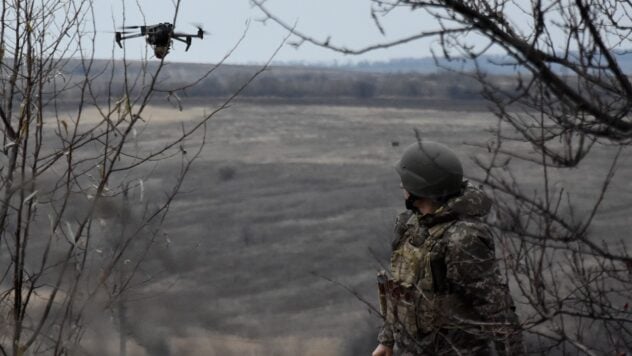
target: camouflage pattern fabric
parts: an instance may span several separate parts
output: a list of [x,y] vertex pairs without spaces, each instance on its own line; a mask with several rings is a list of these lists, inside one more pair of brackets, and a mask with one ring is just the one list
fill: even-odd
[[408,211],[399,215],[396,223],[391,260],[386,320],[378,338],[379,343],[394,347],[396,355],[491,355],[494,348],[498,355],[525,355],[521,333],[513,302],[506,284],[502,282],[495,256],[493,238],[487,226],[481,219],[490,211],[491,201],[481,189],[467,183],[462,194],[448,200],[433,214],[422,215]]

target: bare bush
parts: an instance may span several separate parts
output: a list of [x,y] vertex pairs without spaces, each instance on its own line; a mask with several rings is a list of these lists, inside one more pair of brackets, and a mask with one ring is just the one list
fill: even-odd
[[[173,87],[159,87],[166,69],[163,61],[145,59],[139,62],[94,61],[93,52],[96,30],[92,2],[87,0],[53,1],[30,1],[2,1],[0,33],[0,110],[2,141],[0,156],[0,292],[0,352],[4,355],[51,355],[86,354],[82,339],[90,329],[92,322],[104,320],[110,310],[121,334],[120,354],[125,354],[125,336],[133,334],[126,318],[126,302],[141,297],[135,291],[152,280],[153,274],[142,268],[153,246],[164,241],[162,223],[186,175],[205,143],[206,122],[226,107],[265,67],[253,73],[237,85],[225,101],[194,121],[182,124],[180,133],[150,141],[148,137],[160,137],[144,113],[152,99],[166,95],[180,105],[176,92],[195,87],[197,81]],[[179,169],[157,178],[151,174],[166,160],[179,161]],[[203,79],[211,75],[220,64],[209,66]],[[176,18],[180,4],[178,0],[174,3]]]
[[[524,328],[531,336],[529,344],[533,353],[586,354],[627,354],[632,348],[632,319],[629,308],[632,264],[628,242],[595,225],[603,206],[616,192],[609,192],[622,157],[628,152],[632,137],[632,85],[628,75],[621,70],[620,60],[629,53],[632,5],[624,1],[572,0],[523,1],[511,0],[397,0],[391,1],[373,0],[373,17],[379,29],[384,30],[379,20],[397,8],[406,8],[421,15],[430,14],[436,21],[433,25],[400,39],[371,44],[357,49],[336,45],[336,38],[319,39],[294,29],[295,45],[313,44],[346,54],[359,54],[433,36],[438,40],[433,48],[439,57],[457,62],[473,62],[475,66],[483,61],[516,70],[503,86],[493,80],[488,72],[477,70],[461,73],[478,81],[498,120],[488,142],[474,144],[489,151],[489,155],[475,159],[483,174],[479,179],[491,189],[496,200],[497,216],[495,223],[501,255],[505,259],[507,276],[514,283],[513,290],[519,303]],[[608,160],[610,169],[604,172],[589,172],[594,192],[577,192],[572,189],[572,179],[591,159]],[[265,7],[263,1],[251,0],[267,18],[288,29],[293,29]],[[460,97],[462,88],[454,87],[450,91],[456,99]],[[486,57],[486,53],[505,53],[502,57]]]

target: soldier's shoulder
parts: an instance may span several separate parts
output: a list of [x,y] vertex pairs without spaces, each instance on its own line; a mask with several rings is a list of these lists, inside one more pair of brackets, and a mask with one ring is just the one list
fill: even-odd
[[394,234],[392,242],[392,246],[393,250],[397,249],[398,247],[404,239],[406,231],[410,228],[409,223],[413,215],[413,213],[409,211],[404,211],[397,215],[394,226]]
[[410,221],[414,214],[411,210],[406,210],[401,212],[396,216],[395,223],[396,229],[399,228],[404,228]]
[[478,219],[458,219],[451,224],[446,230],[444,234],[444,237],[449,243],[461,245],[467,245],[473,242],[482,242],[486,245],[492,247],[493,245],[491,231],[488,225],[484,222]]
[[402,221],[405,223],[414,213],[410,210],[402,210],[404,211],[400,211],[396,216],[396,220],[398,221]]

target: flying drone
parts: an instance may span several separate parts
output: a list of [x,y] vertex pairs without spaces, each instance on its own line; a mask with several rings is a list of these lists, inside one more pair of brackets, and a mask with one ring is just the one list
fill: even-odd
[[132,33],[136,31],[121,31],[115,32],[115,42],[122,48],[121,41],[128,39],[140,37],[144,36],[147,43],[153,48],[155,56],[160,59],[164,58],[168,53],[174,39],[180,41],[186,44],[186,52],[191,45],[192,38],[198,38],[203,39],[205,32],[200,26],[197,26],[198,30],[196,34],[180,33],[174,31],[175,26],[167,22],[154,25],[140,26],[124,26],[120,29],[129,30],[140,30],[140,33]]

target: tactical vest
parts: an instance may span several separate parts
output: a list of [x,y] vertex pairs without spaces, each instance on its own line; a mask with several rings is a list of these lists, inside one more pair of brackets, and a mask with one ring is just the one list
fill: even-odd
[[387,318],[396,333],[400,334],[399,340],[409,338],[415,339],[449,325],[448,317],[455,314],[462,314],[463,310],[462,303],[457,296],[451,292],[449,282],[446,278],[445,254],[447,242],[444,238],[445,231],[458,222],[455,217],[431,226],[420,224],[418,215],[411,213],[400,216],[400,220],[396,226],[396,239],[393,245],[393,252],[391,258],[391,278]]
[[[429,228],[420,224],[418,216],[411,213],[406,222],[403,230],[394,245],[394,249],[391,258],[391,267],[392,279],[402,286],[407,288],[414,287],[420,288],[425,291],[434,292],[436,287],[440,288],[443,281],[433,279],[432,268],[432,257],[438,257],[444,253],[436,250],[440,248],[441,238],[446,229],[454,224],[454,220],[435,225]],[[439,274],[435,277],[440,278]]]

